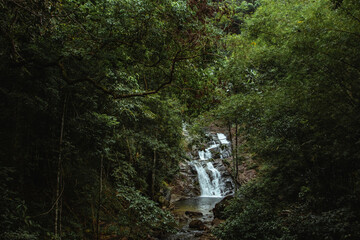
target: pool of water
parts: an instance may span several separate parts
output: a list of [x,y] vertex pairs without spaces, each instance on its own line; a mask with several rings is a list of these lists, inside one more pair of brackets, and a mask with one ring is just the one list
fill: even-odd
[[[208,227],[211,227],[211,223],[213,219],[213,214],[212,210],[218,202],[220,202],[224,197],[195,197],[187,199],[183,200],[180,200],[174,203],[174,208],[173,213],[177,215],[185,215],[186,210],[187,211],[200,212],[204,215],[195,219],[201,219]],[[200,236],[205,232],[203,231],[189,228],[188,224],[192,220],[196,218],[190,218],[189,217],[188,221],[179,224],[181,228],[178,233],[168,237],[167,240],[181,240],[185,239],[189,240],[198,239],[197,235]]]
[[203,213],[204,215],[210,213],[211,213],[212,216],[212,209],[215,207],[216,203],[220,202],[223,198],[224,197],[196,197],[187,199],[183,200],[180,200],[174,203],[174,212],[194,211]]

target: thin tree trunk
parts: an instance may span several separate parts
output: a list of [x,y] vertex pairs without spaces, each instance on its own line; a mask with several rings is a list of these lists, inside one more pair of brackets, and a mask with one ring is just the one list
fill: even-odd
[[228,129],[230,141],[231,149],[232,156],[234,156],[233,153],[233,142],[232,138],[231,125],[232,125],[229,121],[228,123]]
[[60,194],[60,190],[62,186],[62,147],[63,139],[64,127],[65,113],[67,101],[67,96],[65,96],[62,115],[60,132],[59,145],[59,154],[58,158],[57,175],[56,194],[55,211],[55,215],[54,230],[55,238],[57,238],[61,239],[61,223],[62,203],[58,204],[62,201],[62,199],[61,195],[63,191],[62,190]]
[[93,233],[95,233],[93,236],[94,239],[96,239],[96,212],[95,213],[96,209],[95,210],[96,206],[94,206],[95,200],[93,201],[91,201],[90,205],[91,211],[92,223],[92,227]]
[[[59,210],[59,237],[61,240],[62,232],[62,209],[63,205],[62,196],[60,199],[59,205],[60,203]],[[63,186],[63,183],[62,184]]]
[[155,175],[156,165],[156,150],[154,149],[153,167],[152,168],[152,177],[151,192],[152,198],[154,201],[155,195],[155,181],[156,173]]
[[[235,162],[236,161],[234,148],[232,132],[232,123],[230,122],[228,122],[228,128],[230,141],[231,151],[231,155],[233,162],[232,166],[234,170],[233,175],[233,177],[236,185],[236,179]],[[236,189],[236,186],[235,187]]]
[[101,157],[100,169],[99,176],[99,194],[97,210],[96,223],[96,239],[99,240],[100,230],[99,222],[100,220],[99,218],[101,206],[102,196],[102,190],[103,166],[103,154]]
[[237,191],[238,185],[237,187],[238,179],[238,163],[239,165],[238,156],[238,124],[236,121],[235,128],[236,126],[235,131],[235,192]]

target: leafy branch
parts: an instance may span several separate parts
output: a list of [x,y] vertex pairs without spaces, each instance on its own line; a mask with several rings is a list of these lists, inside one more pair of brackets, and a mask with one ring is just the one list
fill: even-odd
[[61,59],[58,63],[58,67],[60,68],[61,72],[63,78],[67,84],[72,85],[82,82],[86,82],[91,84],[92,86],[115,99],[122,99],[136,97],[144,97],[146,96],[155,94],[172,83],[174,79],[175,68],[178,61],[189,59],[191,58],[178,57],[181,51],[177,51],[177,52],[172,60],[172,63],[170,69],[170,73],[168,77],[168,81],[165,82],[161,84],[154,90],[147,91],[135,93],[123,94],[117,94],[115,91],[111,90],[100,84],[94,79],[88,76],[87,76],[83,78],[75,79],[71,79],[68,75],[66,71],[65,67]]

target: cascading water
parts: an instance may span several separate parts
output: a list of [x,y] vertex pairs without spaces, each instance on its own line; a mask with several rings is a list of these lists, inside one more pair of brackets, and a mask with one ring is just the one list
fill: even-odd
[[229,156],[229,143],[227,140],[225,135],[221,133],[217,133],[216,135],[212,136],[213,140],[211,142],[210,146],[204,150],[198,150],[199,160],[194,160],[190,163],[195,167],[198,177],[199,185],[200,185],[201,197],[221,197],[226,195],[226,184],[222,180],[221,174],[218,169],[215,168],[212,162],[212,150],[218,152],[220,158],[224,158]]
[[[189,153],[192,160],[180,166],[182,179],[186,181],[183,185],[180,182],[179,186],[184,186],[183,192],[186,192],[188,198],[178,200],[174,204],[174,213],[179,216],[179,221],[183,224],[180,231],[176,234],[169,236],[167,240],[187,240],[202,239],[198,237],[203,234],[207,235],[206,230],[190,227],[194,219],[203,223],[210,228],[214,217],[212,210],[218,202],[228,195],[233,194],[234,185],[231,176],[226,167],[223,163],[222,159],[230,157],[230,144],[227,140],[225,135],[221,133],[207,133],[208,142],[205,149]],[[184,136],[190,137],[184,126]],[[197,213],[197,215],[187,215],[190,214]],[[191,150],[196,151],[196,147]],[[200,189],[197,186],[198,182]],[[200,190],[200,196],[198,195]],[[205,237],[204,239],[209,239]]]

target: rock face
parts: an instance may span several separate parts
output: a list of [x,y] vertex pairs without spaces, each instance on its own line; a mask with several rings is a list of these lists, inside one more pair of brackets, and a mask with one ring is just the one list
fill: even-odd
[[176,201],[182,199],[199,196],[201,194],[200,191],[198,179],[197,177],[197,173],[195,169],[192,165],[189,165],[187,161],[183,161],[185,162],[180,163],[180,172],[175,178],[172,184],[170,201],[171,203]]
[[231,175],[227,168],[224,164],[222,159],[216,159],[212,162],[214,166],[221,174],[222,181],[224,185],[223,189],[224,189],[223,197],[224,196],[231,195],[235,192],[233,192],[234,188],[234,183]]

